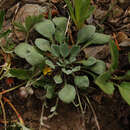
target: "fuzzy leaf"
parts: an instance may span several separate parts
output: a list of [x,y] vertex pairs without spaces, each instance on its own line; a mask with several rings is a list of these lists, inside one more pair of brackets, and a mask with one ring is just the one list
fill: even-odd
[[65,88],[63,88],[59,91],[58,95],[60,99],[61,100],[65,103],[70,103],[74,101],[76,95],[76,91],[74,87],[75,86],[69,85],[71,84],[67,84],[63,87]]
[[60,47],[57,45],[52,45],[51,48],[51,52],[53,56],[59,57],[60,55]]
[[91,25],[86,25],[81,29],[80,29],[77,35],[77,44],[85,42],[92,38],[92,37],[95,33],[95,29],[96,30],[95,26]]
[[80,47],[76,45],[73,45],[70,51],[70,57],[76,57],[79,53],[80,51]]
[[53,69],[55,69],[55,66],[51,60],[46,60],[45,63],[50,67]]
[[89,69],[93,72],[97,74],[99,74],[99,75],[104,73],[106,69],[106,67],[105,63],[101,60],[96,60],[96,64],[94,64],[94,65],[89,67],[88,69]]
[[75,85],[82,89],[87,89],[85,88],[89,87],[89,80],[87,76],[76,76],[75,75],[74,80]]
[[52,19],[54,20],[53,21],[56,26],[55,36],[55,40],[61,44],[64,40],[65,38],[65,33],[67,22],[67,21],[66,17],[56,17]]
[[51,51],[50,44],[48,40],[40,38],[38,38],[35,40],[35,44],[40,50],[45,51]]
[[47,92],[46,91],[46,96],[48,99],[52,99],[54,96],[54,86],[47,84],[49,85],[45,85],[44,88],[46,88]]
[[56,84],[61,84],[63,81],[61,77],[61,75],[57,74],[59,75],[55,75],[54,78],[54,80]]
[[90,40],[91,44],[104,44],[109,42],[110,40],[110,36],[105,34],[97,33],[96,32],[93,36],[91,42]]
[[55,28],[53,22],[50,20],[46,20],[44,21],[39,23],[35,25],[35,30],[45,37],[51,39],[52,39],[52,36],[55,32]]
[[86,60],[82,60],[77,63],[80,63],[85,66],[88,67],[94,65],[97,61],[94,57],[90,57]]
[[64,32],[65,32],[67,23],[67,18],[65,17],[57,17],[53,18],[53,21],[56,26],[56,28]]
[[66,58],[70,53],[70,51],[67,44],[61,44],[60,47],[60,53],[62,57]]
[[42,63],[44,61],[44,57],[32,46],[26,43],[22,43],[17,46],[16,47],[14,51],[19,57],[24,58],[28,61],[27,62],[31,64],[32,65],[36,65]]

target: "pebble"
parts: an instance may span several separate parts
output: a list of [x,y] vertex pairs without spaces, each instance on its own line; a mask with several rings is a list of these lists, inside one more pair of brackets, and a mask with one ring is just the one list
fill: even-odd
[[129,5],[130,7],[130,0],[118,0],[119,4],[121,8],[126,9]]
[[124,41],[124,40],[128,39],[128,36],[123,32],[118,32],[117,37],[117,39],[119,43]]
[[116,18],[121,16],[124,12],[124,10],[118,6],[116,5],[113,10],[113,17]]
[[46,2],[48,0],[22,0],[23,3],[32,3],[30,4],[34,3],[37,3],[38,4]]
[[11,7],[15,2],[17,0],[0,0],[0,10],[3,9],[7,9]]
[[107,45],[101,45],[97,46],[91,46],[84,49],[85,56],[88,58],[88,57],[92,56],[98,59],[102,59],[102,60],[106,58],[110,53],[109,46]]
[[99,9],[96,9],[94,13],[94,15],[95,19],[100,20],[106,16],[107,12],[107,11]]

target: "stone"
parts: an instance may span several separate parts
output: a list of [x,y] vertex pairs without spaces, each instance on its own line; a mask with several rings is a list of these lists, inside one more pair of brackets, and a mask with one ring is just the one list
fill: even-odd
[[16,1],[17,0],[0,0],[0,9],[7,9],[11,7]]
[[39,4],[41,3],[44,3],[48,0],[22,0],[23,3],[32,3],[30,4],[34,3]]
[[99,9],[96,9],[94,13],[94,15],[95,19],[96,19],[100,20],[106,16],[107,12],[107,11]]
[[91,46],[84,49],[85,56],[88,58],[88,57],[92,56],[98,59],[104,60],[102,59],[108,58],[106,57],[110,54],[109,47],[108,45],[100,45],[98,46]]
[[117,37],[117,39],[119,43],[129,38],[128,37],[124,32],[118,32]]
[[123,41],[118,45],[121,47],[126,47],[126,48],[130,47],[130,38],[127,39]]
[[123,16],[124,10],[123,9],[116,5],[113,10],[113,17],[116,18],[121,16],[122,14]]
[[130,23],[130,17],[127,17],[123,19],[123,23],[126,24],[126,23]]
[[[37,4],[26,4],[21,8],[20,9],[17,14],[15,18],[15,22],[19,22],[23,24],[27,16],[38,15],[43,13],[47,11],[47,6],[43,7]],[[15,30],[15,33],[17,37],[20,41],[25,40],[25,34],[21,32],[19,32]]]
[[130,0],[118,0],[119,4],[121,8],[126,9],[129,5],[130,7]]

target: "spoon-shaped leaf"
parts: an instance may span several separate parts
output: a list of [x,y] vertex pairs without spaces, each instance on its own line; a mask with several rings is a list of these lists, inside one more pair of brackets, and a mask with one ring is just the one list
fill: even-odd
[[44,21],[39,23],[35,25],[35,30],[45,37],[51,39],[52,39],[52,36],[55,32],[55,28],[53,22],[50,20],[46,20]]
[[91,25],[86,25],[81,29],[80,29],[77,35],[77,44],[85,42],[92,38],[92,37],[95,33],[95,29],[96,30],[95,26]]
[[71,84],[67,84],[63,87],[65,88],[63,88],[59,91],[58,95],[60,99],[61,100],[65,103],[70,103],[74,101],[76,95],[76,91],[74,87],[75,86],[69,85]]

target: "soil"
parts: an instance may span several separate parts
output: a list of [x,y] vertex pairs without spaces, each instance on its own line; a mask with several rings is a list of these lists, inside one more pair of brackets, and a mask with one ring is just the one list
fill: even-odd
[[[42,106],[44,102],[40,96],[42,90],[38,88],[37,89],[33,88],[34,94],[26,98],[21,98],[19,95],[19,91],[18,89],[9,93],[3,95],[8,98],[15,107],[22,117],[24,121],[26,127],[31,128],[34,130],[99,130],[96,122],[95,117],[96,115],[99,124],[100,130],[130,130],[130,108],[124,101],[121,97],[119,93],[116,91],[112,98],[106,95],[98,88],[94,86],[96,89],[89,93],[89,98],[92,106],[95,111],[95,116],[89,104],[83,99],[85,110],[85,115],[81,114],[79,107],[75,108],[73,104],[64,104],[59,101],[58,107],[56,111],[58,114],[49,119],[47,117],[51,114],[50,109],[54,104],[55,101],[48,101],[48,108],[44,109],[43,118],[44,126],[42,126],[40,121],[42,112]],[[122,70],[130,69],[127,58],[124,58],[128,53],[130,45],[129,46],[130,36],[130,20],[129,22],[130,14],[130,2],[128,1],[121,3],[118,1],[115,5],[119,7],[119,14],[114,13],[114,10],[109,11],[111,12],[107,19],[101,24],[103,18],[108,12],[108,8],[111,0],[93,0],[93,4],[97,7],[99,14],[94,13],[93,17],[86,22],[97,25],[101,29],[100,27],[104,27],[104,32],[112,35],[113,32],[117,33],[121,32],[119,37],[120,43],[126,42],[129,44],[123,45],[120,58],[120,64],[119,68]],[[36,0],[28,1],[30,0],[13,1],[9,0],[9,4],[6,0],[1,3],[0,4],[0,9],[4,8],[7,11],[5,23],[5,29],[11,27],[11,21],[18,17],[23,17],[15,15],[19,14],[25,15],[17,12],[26,4],[33,4],[44,5],[42,0],[34,1]],[[67,11],[63,7],[64,4],[62,0],[52,0],[52,4],[51,7],[57,9],[59,14],[65,16],[67,15]],[[4,104],[7,116],[7,120],[10,121],[14,120],[18,120],[16,114],[12,110],[8,104]],[[104,59],[105,61],[109,61],[109,53],[103,52],[99,52],[100,48],[99,48],[97,53],[98,53],[98,58]],[[5,79],[0,82],[0,89],[2,90],[10,88]],[[22,40],[18,36],[17,34],[13,34],[13,39],[18,43],[23,40],[25,36],[22,36]],[[4,130],[4,125],[0,122],[0,130]],[[92,55],[97,56],[97,54],[93,53]],[[19,83],[21,81],[13,80]],[[0,121],[4,118],[0,117]],[[90,50],[91,54],[94,51]],[[7,128],[9,129],[9,124]],[[14,83],[15,86],[17,83]]]

